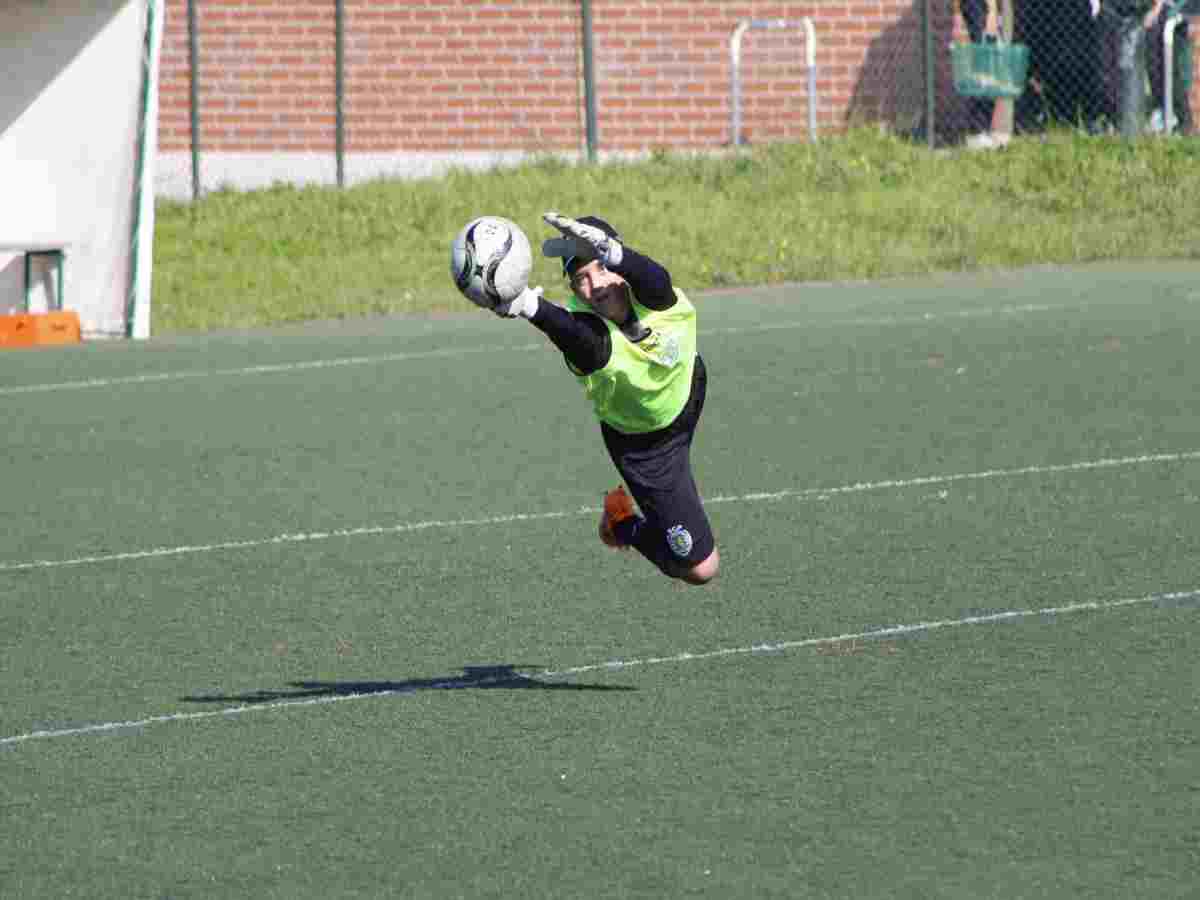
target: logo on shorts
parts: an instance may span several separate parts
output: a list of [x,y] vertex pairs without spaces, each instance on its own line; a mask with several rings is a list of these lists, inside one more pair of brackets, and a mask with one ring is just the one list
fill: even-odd
[[667,541],[673,553],[677,556],[682,558],[687,556],[691,552],[693,545],[693,538],[687,529],[682,524],[671,527],[667,532]]

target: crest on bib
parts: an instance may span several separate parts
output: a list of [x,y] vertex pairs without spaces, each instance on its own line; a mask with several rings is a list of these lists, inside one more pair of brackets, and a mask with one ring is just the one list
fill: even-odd
[[668,528],[667,535],[667,541],[670,548],[675,555],[681,558],[685,557],[691,552],[693,545],[693,539],[689,531],[681,524]]
[[665,367],[673,367],[679,361],[681,352],[679,338],[676,334],[665,335],[659,353],[659,360]]
[[665,333],[653,330],[641,343],[642,348],[657,363],[668,368],[674,367],[681,357],[681,344],[679,335],[675,333]]

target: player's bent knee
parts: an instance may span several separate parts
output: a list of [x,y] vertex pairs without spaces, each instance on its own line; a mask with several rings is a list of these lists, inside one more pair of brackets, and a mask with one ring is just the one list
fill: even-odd
[[719,553],[715,547],[707,558],[686,572],[681,576],[682,580],[692,585],[701,586],[707,584],[715,578],[719,570]]

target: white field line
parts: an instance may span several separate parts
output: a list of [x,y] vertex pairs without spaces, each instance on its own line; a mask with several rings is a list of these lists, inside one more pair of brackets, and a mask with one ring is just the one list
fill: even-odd
[[729,502],[760,502],[791,498],[818,498],[869,491],[949,484],[966,481],[979,481],[1002,478],[1079,472],[1171,462],[1186,462],[1200,459],[1200,450],[1149,454],[1131,457],[1113,458],[1007,469],[996,469],[973,472],[857,483],[825,488],[809,488],[755,493],[732,496],[718,496],[704,499],[705,504]]
[[[994,613],[892,626],[832,636],[781,641],[641,658],[615,660],[515,676],[540,681],[566,678],[585,673],[607,671],[621,671],[639,667],[715,660],[728,657],[783,653],[788,651],[855,641],[870,641],[962,627],[1004,623],[1038,617],[1108,611],[1129,607],[1200,599],[1200,588],[1107,601],[1102,600],[1040,608],[1007,610]],[[133,720],[96,723],[69,728],[41,730],[0,738],[0,747],[38,740],[141,729],[153,725],[232,717],[254,712],[294,707],[307,707],[353,700],[386,697],[432,689],[459,689],[513,681],[514,673],[491,679],[466,679],[459,677],[376,691],[330,695],[243,705],[207,711],[174,713]]]
[[[61,568],[258,548],[270,546],[309,543],[334,539],[389,535],[434,529],[450,529],[558,519],[598,512],[597,507],[582,507],[571,511],[558,511],[448,520],[435,520],[302,533],[283,534],[271,537],[195,545],[183,545],[52,560],[0,563],[0,573]],[[1200,459],[1200,450],[1184,451],[1046,465],[854,483],[839,486],[792,489],[736,495],[721,495],[704,499],[706,504],[745,502],[767,502],[785,499],[815,499],[882,490],[950,484],[962,482],[1080,472],[1174,462],[1188,462]]]
[[731,334],[793,329],[805,327],[815,328],[837,326],[864,327],[909,324],[960,319],[988,318],[1006,316],[1019,316],[1030,313],[1047,312],[1071,308],[1063,305],[1024,304],[974,309],[955,310],[906,316],[861,317],[821,321],[772,323],[716,329],[703,333],[714,334]]
[[148,559],[321,541],[333,539],[396,534],[433,529],[498,525],[519,522],[561,518],[595,511],[585,508],[571,512],[555,512],[507,515],[473,519],[435,520],[379,526],[370,526],[305,533],[285,534],[267,538],[194,545],[175,546],[81,557],[61,560],[41,560],[28,562],[0,564],[0,572],[69,567],[101,563]]
[[12,395],[130,385],[137,385],[213,377],[240,377],[389,363],[434,358],[456,357],[474,354],[532,350],[542,347],[538,342],[520,345],[494,345],[339,358],[210,370],[183,370],[53,383],[0,387],[0,395]]
[[666,656],[627,660],[611,660],[606,662],[572,667],[551,672],[535,673],[531,676],[544,679],[568,677],[588,672],[625,670],[636,667],[716,659],[731,656],[777,653],[817,646],[832,645],[855,641],[884,639],[965,626],[1002,623],[1035,617],[1059,615],[1090,611],[1102,611],[1147,604],[1178,602],[1200,599],[1200,588],[1108,601],[1092,601],[1042,608],[1011,610],[952,619],[945,619],[884,627],[872,630],[826,637],[802,639],[690,653],[686,652]]
[[[5,396],[121,386],[142,385],[211,377],[242,377],[381,364],[438,358],[451,358],[476,354],[553,349],[547,341],[516,345],[494,345],[339,358],[210,370],[183,370],[62,382],[0,387],[0,396]],[[921,323],[941,320],[1003,316],[1017,316],[1028,313],[1050,311],[1067,307],[1029,304],[920,314],[912,316],[868,317],[822,321],[786,322],[706,330],[702,334],[735,334],[806,328],[817,328],[837,326],[878,326]]]

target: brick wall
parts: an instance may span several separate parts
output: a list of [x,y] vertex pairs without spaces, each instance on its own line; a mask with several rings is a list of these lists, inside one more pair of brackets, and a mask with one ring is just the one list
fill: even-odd
[[[577,150],[585,142],[580,1],[568,0],[345,0],[345,131],[347,152],[490,150]],[[603,150],[712,147],[728,142],[730,127],[730,36],[740,20],[812,17],[818,36],[818,120],[821,131],[842,127],[853,111],[895,110],[903,94],[918,92],[903,102],[920,104],[920,22],[913,0],[778,2],[717,2],[713,0],[593,0],[599,139]],[[206,152],[332,152],[335,142],[335,0],[197,0],[201,144]],[[743,43],[743,134],[750,139],[800,139],[807,135],[806,79],[800,30],[748,31]],[[187,1],[168,0],[163,51],[160,146],[165,153],[190,148]]]
[[[459,154],[473,152],[579,151],[585,142],[580,0],[345,0],[345,148],[348,154]],[[920,16],[926,0],[740,0],[592,0],[600,150],[613,151],[717,147],[731,140],[730,37],[739,21],[750,19],[812,19],[817,33],[818,128],[823,134],[857,121],[884,121],[901,131],[917,131],[925,115],[924,35]],[[198,11],[200,146],[205,154],[331,154],[335,146],[335,0],[194,0]],[[743,44],[743,136],[751,141],[806,138],[809,106],[800,30],[748,31]],[[168,155],[190,150],[187,0],[168,0],[162,71],[160,149]],[[932,40],[937,56],[937,116],[942,131],[966,120],[951,84],[946,44],[963,36],[955,0],[933,0]]]

